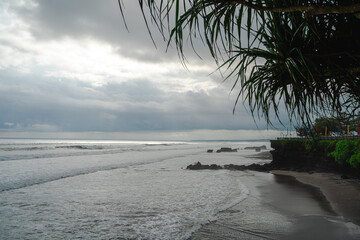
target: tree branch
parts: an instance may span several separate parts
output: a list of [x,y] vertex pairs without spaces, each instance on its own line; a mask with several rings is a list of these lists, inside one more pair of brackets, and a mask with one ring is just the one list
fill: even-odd
[[271,7],[261,6],[254,4],[251,3],[245,0],[233,0],[231,1],[237,4],[241,4],[249,8],[260,11],[281,12],[307,12],[308,15],[321,15],[333,13],[334,14],[343,14],[347,13],[349,14],[353,14],[357,17],[359,16],[360,12],[360,3],[349,5],[317,6],[298,6],[276,7]]

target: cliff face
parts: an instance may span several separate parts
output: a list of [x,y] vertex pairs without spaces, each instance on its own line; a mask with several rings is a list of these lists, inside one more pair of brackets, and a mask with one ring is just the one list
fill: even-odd
[[324,169],[322,170],[334,169],[338,169],[339,167],[330,155],[328,154],[335,149],[335,143],[323,143],[315,142],[311,140],[271,140],[271,146],[274,150],[271,153],[273,157],[273,164],[280,167],[293,168],[297,170],[317,170]]
[[271,153],[273,158],[272,167],[279,169],[286,169],[300,171],[330,171],[350,175],[359,178],[360,176],[360,139],[348,140],[338,140],[294,139],[271,140],[271,146],[274,150]]

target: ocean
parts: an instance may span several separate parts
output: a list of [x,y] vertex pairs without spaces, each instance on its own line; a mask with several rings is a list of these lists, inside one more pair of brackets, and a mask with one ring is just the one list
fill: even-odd
[[[186,239],[204,224],[216,219],[216,214],[242,201],[248,194],[246,187],[233,176],[239,173],[224,171],[193,171],[185,170],[186,166],[199,161],[204,164],[209,163],[248,163],[261,160],[245,159],[246,154],[253,154],[253,151],[241,150],[237,153],[206,153],[208,148],[235,147],[240,149],[255,144],[250,142],[226,143],[157,142],[94,141],[41,140],[0,140],[0,239],[109,239],[113,238],[128,239]],[[267,143],[255,143],[263,145]]]
[[[0,144],[0,239],[187,239],[205,234],[207,230],[201,232],[204,227],[222,218],[231,217],[234,213],[228,210],[237,207],[237,228],[257,239],[266,239],[288,233],[294,220],[270,207],[264,207],[261,196],[257,192],[257,188],[275,181],[273,174],[246,172],[248,171],[208,170],[196,171],[186,170],[186,166],[199,161],[203,164],[240,164],[265,163],[269,160],[250,157],[257,153],[253,150],[246,150],[245,147],[265,145],[269,150],[270,142],[196,142],[118,141],[42,140],[17,140],[1,139]],[[208,149],[216,150],[222,147],[237,148],[238,152],[207,153]],[[326,215],[325,211],[311,212]]]

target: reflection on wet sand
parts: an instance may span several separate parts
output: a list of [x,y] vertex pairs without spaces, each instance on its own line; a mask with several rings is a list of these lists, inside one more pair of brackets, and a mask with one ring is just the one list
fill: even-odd
[[335,239],[357,239],[358,235],[352,235],[348,232],[350,223],[345,223],[342,218],[336,214],[329,202],[319,189],[313,186],[301,183],[291,176],[269,174],[267,173],[250,172],[245,176],[240,176],[245,185],[250,188],[250,195],[245,200],[233,207],[218,214],[218,220],[204,226],[197,232],[193,234],[192,239]]

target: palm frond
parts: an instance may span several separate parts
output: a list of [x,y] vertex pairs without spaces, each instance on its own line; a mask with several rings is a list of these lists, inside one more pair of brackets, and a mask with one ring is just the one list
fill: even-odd
[[[231,1],[221,0],[148,0],[138,0],[139,4],[144,16],[146,27],[148,23],[145,8],[149,12],[151,21],[155,24],[168,43],[175,42],[180,58],[185,61],[184,50],[186,46],[185,41],[189,40],[192,47],[194,39],[199,38],[209,50],[211,55],[219,65],[219,69],[225,69],[225,80],[234,79],[231,91],[239,90],[235,103],[234,110],[240,99],[248,103],[252,115],[265,118],[267,122],[271,125],[273,113],[279,120],[281,106],[284,105],[290,118],[297,118],[304,122],[310,122],[313,115],[328,111],[332,111],[339,114],[345,112],[355,114],[360,107],[360,20],[356,12],[359,7],[358,0],[321,0],[315,2],[311,0],[237,0]],[[120,11],[123,17],[123,6],[119,0]]]

